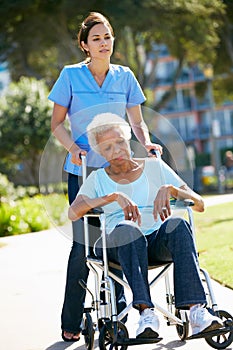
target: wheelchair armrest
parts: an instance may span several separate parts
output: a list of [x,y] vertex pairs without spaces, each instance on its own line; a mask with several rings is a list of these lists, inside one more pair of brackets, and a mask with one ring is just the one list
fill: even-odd
[[182,209],[192,206],[194,206],[194,201],[190,199],[186,199],[182,200],[171,199],[170,202],[171,206],[175,208]]
[[104,213],[104,212],[102,208],[100,208],[96,207],[98,208],[93,208],[86,213],[85,215],[88,216],[99,216]]

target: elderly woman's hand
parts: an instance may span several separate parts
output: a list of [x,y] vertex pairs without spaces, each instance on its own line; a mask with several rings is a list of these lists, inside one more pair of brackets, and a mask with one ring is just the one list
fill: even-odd
[[154,207],[153,214],[156,221],[158,220],[158,215],[159,215],[162,221],[163,221],[171,215],[170,201],[170,197],[172,196],[171,190],[172,191],[173,186],[171,185],[164,185],[162,186],[161,186],[154,201]]
[[139,227],[141,224],[141,215],[137,205],[124,194],[122,193],[117,193],[117,198],[116,200],[123,210],[124,211],[125,219],[128,220],[136,222],[137,220]]

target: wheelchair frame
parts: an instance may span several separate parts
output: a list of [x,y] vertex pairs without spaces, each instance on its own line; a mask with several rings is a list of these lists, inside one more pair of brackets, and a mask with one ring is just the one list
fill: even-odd
[[[99,331],[99,350],[115,349],[124,350],[131,345],[147,344],[159,342],[162,338],[143,339],[139,338],[129,338],[127,329],[123,322],[121,322],[133,307],[132,302],[129,303],[124,310],[117,314],[117,309],[114,282],[118,282],[126,289],[131,291],[127,281],[117,276],[109,270],[109,266],[119,268],[119,266],[108,261],[106,245],[105,218],[105,214],[101,211],[93,209],[84,216],[84,235],[86,262],[89,269],[93,274],[94,280],[95,291],[93,292],[89,289],[84,281],[79,281],[80,285],[91,295],[92,300],[91,307],[84,307],[84,314],[82,334],[84,335],[87,350],[94,350],[94,337],[95,331]],[[171,287],[169,273],[173,266],[173,262],[157,266],[149,267],[150,270],[161,266],[161,271],[149,282],[150,290],[162,279],[165,278],[165,285],[167,309],[153,302],[155,307],[165,318],[168,326],[175,325],[180,340],[198,339],[200,335],[188,337],[189,329],[189,323],[187,311],[175,309],[174,297]],[[233,341],[233,318],[227,311],[219,310],[208,272],[204,269],[200,268],[202,279],[206,286],[206,294],[208,303],[207,307],[209,311],[221,318],[224,322],[224,327],[219,330],[210,332],[205,337],[206,342],[212,347],[218,349],[223,349],[229,346]],[[103,248],[103,259],[101,260],[90,255],[88,225],[88,217],[99,217],[101,221],[102,240]],[[195,233],[193,216],[191,206],[191,201],[178,202],[180,205],[175,208],[186,209],[188,214],[188,220],[190,224],[195,242]],[[82,157],[83,180],[85,181],[86,177],[86,158]],[[94,310],[96,313],[97,324],[93,323],[91,314]],[[104,292],[104,301],[100,299],[100,292]],[[102,279],[100,282],[99,272],[102,272]]]

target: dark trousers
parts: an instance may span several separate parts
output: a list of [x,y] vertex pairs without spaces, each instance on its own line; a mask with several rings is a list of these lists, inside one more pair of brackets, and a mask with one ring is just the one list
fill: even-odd
[[[183,309],[188,309],[191,304],[206,304],[206,298],[204,289],[200,277],[198,259],[193,238],[189,224],[181,218],[170,218],[164,222],[158,230],[145,237],[138,228],[130,224],[119,224],[107,237],[108,255],[108,259],[112,261],[120,264],[133,293],[133,304],[136,309],[139,304],[145,304],[153,308],[148,282],[148,265],[160,265],[161,263],[174,262],[174,282],[175,302],[176,308]],[[96,255],[102,257],[101,239],[99,239],[95,247]]]
[[[73,333],[78,333],[81,329],[81,325],[83,314],[84,304],[86,292],[79,284],[80,278],[86,282],[89,274],[89,270],[86,265],[85,258],[84,233],[83,221],[79,220],[72,223],[73,227],[73,243],[68,262],[65,294],[61,318],[61,328],[66,331]],[[68,195],[70,204],[73,202],[78,192],[82,179],[78,176],[69,173],[68,178]],[[92,248],[95,242],[100,237],[99,218],[90,218],[89,221],[90,248],[92,253]],[[116,293],[118,312],[119,312],[125,308],[126,304],[123,287],[116,283]],[[112,271],[120,277],[122,277],[122,271],[112,269]]]

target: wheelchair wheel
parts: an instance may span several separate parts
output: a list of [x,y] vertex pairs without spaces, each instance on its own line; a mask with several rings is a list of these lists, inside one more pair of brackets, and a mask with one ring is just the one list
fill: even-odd
[[84,327],[82,331],[82,333],[84,336],[85,343],[86,347],[87,350],[93,350],[94,348],[94,334],[95,332],[93,326],[92,318],[89,312],[88,312],[84,314],[84,316],[83,323]]
[[[229,331],[229,332],[224,334],[215,336],[210,338],[205,338],[206,342],[212,347],[216,349],[224,349],[228,347],[233,341],[233,331]],[[228,320],[231,322],[233,322],[233,316],[226,311],[222,310],[218,310],[220,311],[216,312],[216,316],[220,317],[223,321],[227,321]]]
[[[114,345],[113,342],[113,326],[112,322],[109,322],[103,326],[100,331],[99,338],[99,349],[102,350],[126,350],[128,346],[126,345]],[[119,321],[117,323],[118,337],[123,339],[128,338],[128,333],[127,329],[125,325]]]
[[181,313],[183,312],[185,316],[185,321],[184,321],[182,326],[178,324],[176,326],[177,333],[178,335],[182,341],[184,340],[188,337],[189,329],[189,322],[187,314],[185,311],[176,309],[175,312],[175,316],[179,318],[179,319],[183,319],[181,317]]

